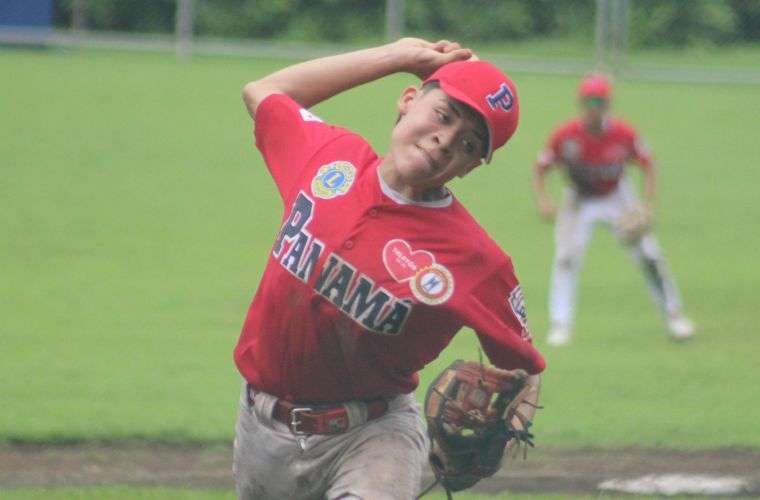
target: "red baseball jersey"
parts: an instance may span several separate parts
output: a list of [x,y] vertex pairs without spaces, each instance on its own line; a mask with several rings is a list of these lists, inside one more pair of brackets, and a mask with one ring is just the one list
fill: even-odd
[[538,373],[546,366],[528,334],[523,296],[510,259],[452,195],[432,202],[411,202],[400,197],[381,180],[377,167],[381,160],[364,139],[348,130],[328,125],[283,94],[273,94],[260,103],[255,116],[255,139],[285,205],[283,220],[258,289],[251,304],[234,355],[239,371],[255,388],[296,402],[333,402],[409,393],[419,385],[417,371],[437,357],[458,330],[467,324],[475,330],[489,359],[499,367]]
[[538,163],[542,166],[557,164],[565,168],[570,181],[582,196],[596,196],[606,194],[616,189],[624,173],[624,167],[629,161],[633,161],[643,168],[651,168],[652,162],[649,152],[641,143],[634,129],[623,120],[612,118],[605,120],[601,133],[595,134],[588,131],[581,120],[576,118],[559,126],[551,136],[545,149],[539,154]]

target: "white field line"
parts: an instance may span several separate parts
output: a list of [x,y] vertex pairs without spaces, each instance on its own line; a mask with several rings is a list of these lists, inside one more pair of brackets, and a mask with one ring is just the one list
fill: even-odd
[[611,491],[645,495],[662,495],[666,496],[685,495],[701,495],[712,496],[735,495],[750,492],[749,484],[746,480],[736,477],[701,475],[679,474],[652,474],[632,479],[610,479],[599,484],[598,488],[603,491]]

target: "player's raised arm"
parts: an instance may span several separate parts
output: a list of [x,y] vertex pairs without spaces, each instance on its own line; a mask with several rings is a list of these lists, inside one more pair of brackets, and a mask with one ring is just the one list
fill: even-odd
[[636,131],[629,126],[626,131],[631,135],[632,151],[631,160],[639,167],[643,174],[642,199],[650,214],[654,208],[657,187],[656,182],[657,166],[648,147],[639,137]]
[[552,164],[540,160],[535,163],[533,171],[532,186],[538,211],[543,219],[549,221],[553,220],[556,214],[556,206],[547,191],[545,183],[545,178],[552,165]]
[[423,79],[442,65],[452,61],[468,59],[472,54],[471,50],[462,48],[456,43],[446,41],[430,42],[415,38],[404,38],[390,44],[311,60],[282,69],[263,78],[246,84],[243,90],[243,99],[252,118],[258,106],[268,95],[275,93],[285,93],[303,106],[308,108],[344,91],[397,72],[410,72]]

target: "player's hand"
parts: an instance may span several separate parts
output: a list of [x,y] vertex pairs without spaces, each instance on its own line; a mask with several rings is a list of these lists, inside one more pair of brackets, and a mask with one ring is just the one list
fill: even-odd
[[403,38],[389,45],[390,49],[402,59],[402,70],[414,74],[423,80],[441,66],[451,62],[470,59],[473,53],[470,49],[461,47],[459,43],[446,40],[431,42],[417,38]]
[[539,214],[544,221],[551,222],[556,218],[557,209],[554,203],[547,197],[542,197],[537,200],[538,210]]

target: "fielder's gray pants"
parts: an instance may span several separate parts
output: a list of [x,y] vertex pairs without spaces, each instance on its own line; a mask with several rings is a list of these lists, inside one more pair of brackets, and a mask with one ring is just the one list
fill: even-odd
[[555,229],[556,250],[550,284],[549,303],[550,320],[553,327],[570,327],[574,321],[578,278],[588,242],[596,225],[601,224],[613,228],[613,233],[641,269],[652,297],[666,315],[680,314],[681,304],[678,289],[669,271],[659,246],[653,234],[648,232],[636,245],[628,246],[623,243],[621,235],[614,230],[614,223],[622,214],[624,210],[637,202],[637,198],[628,182],[624,179],[616,190],[606,195],[593,198],[582,198],[571,188],[566,189],[563,203],[558,214]]

